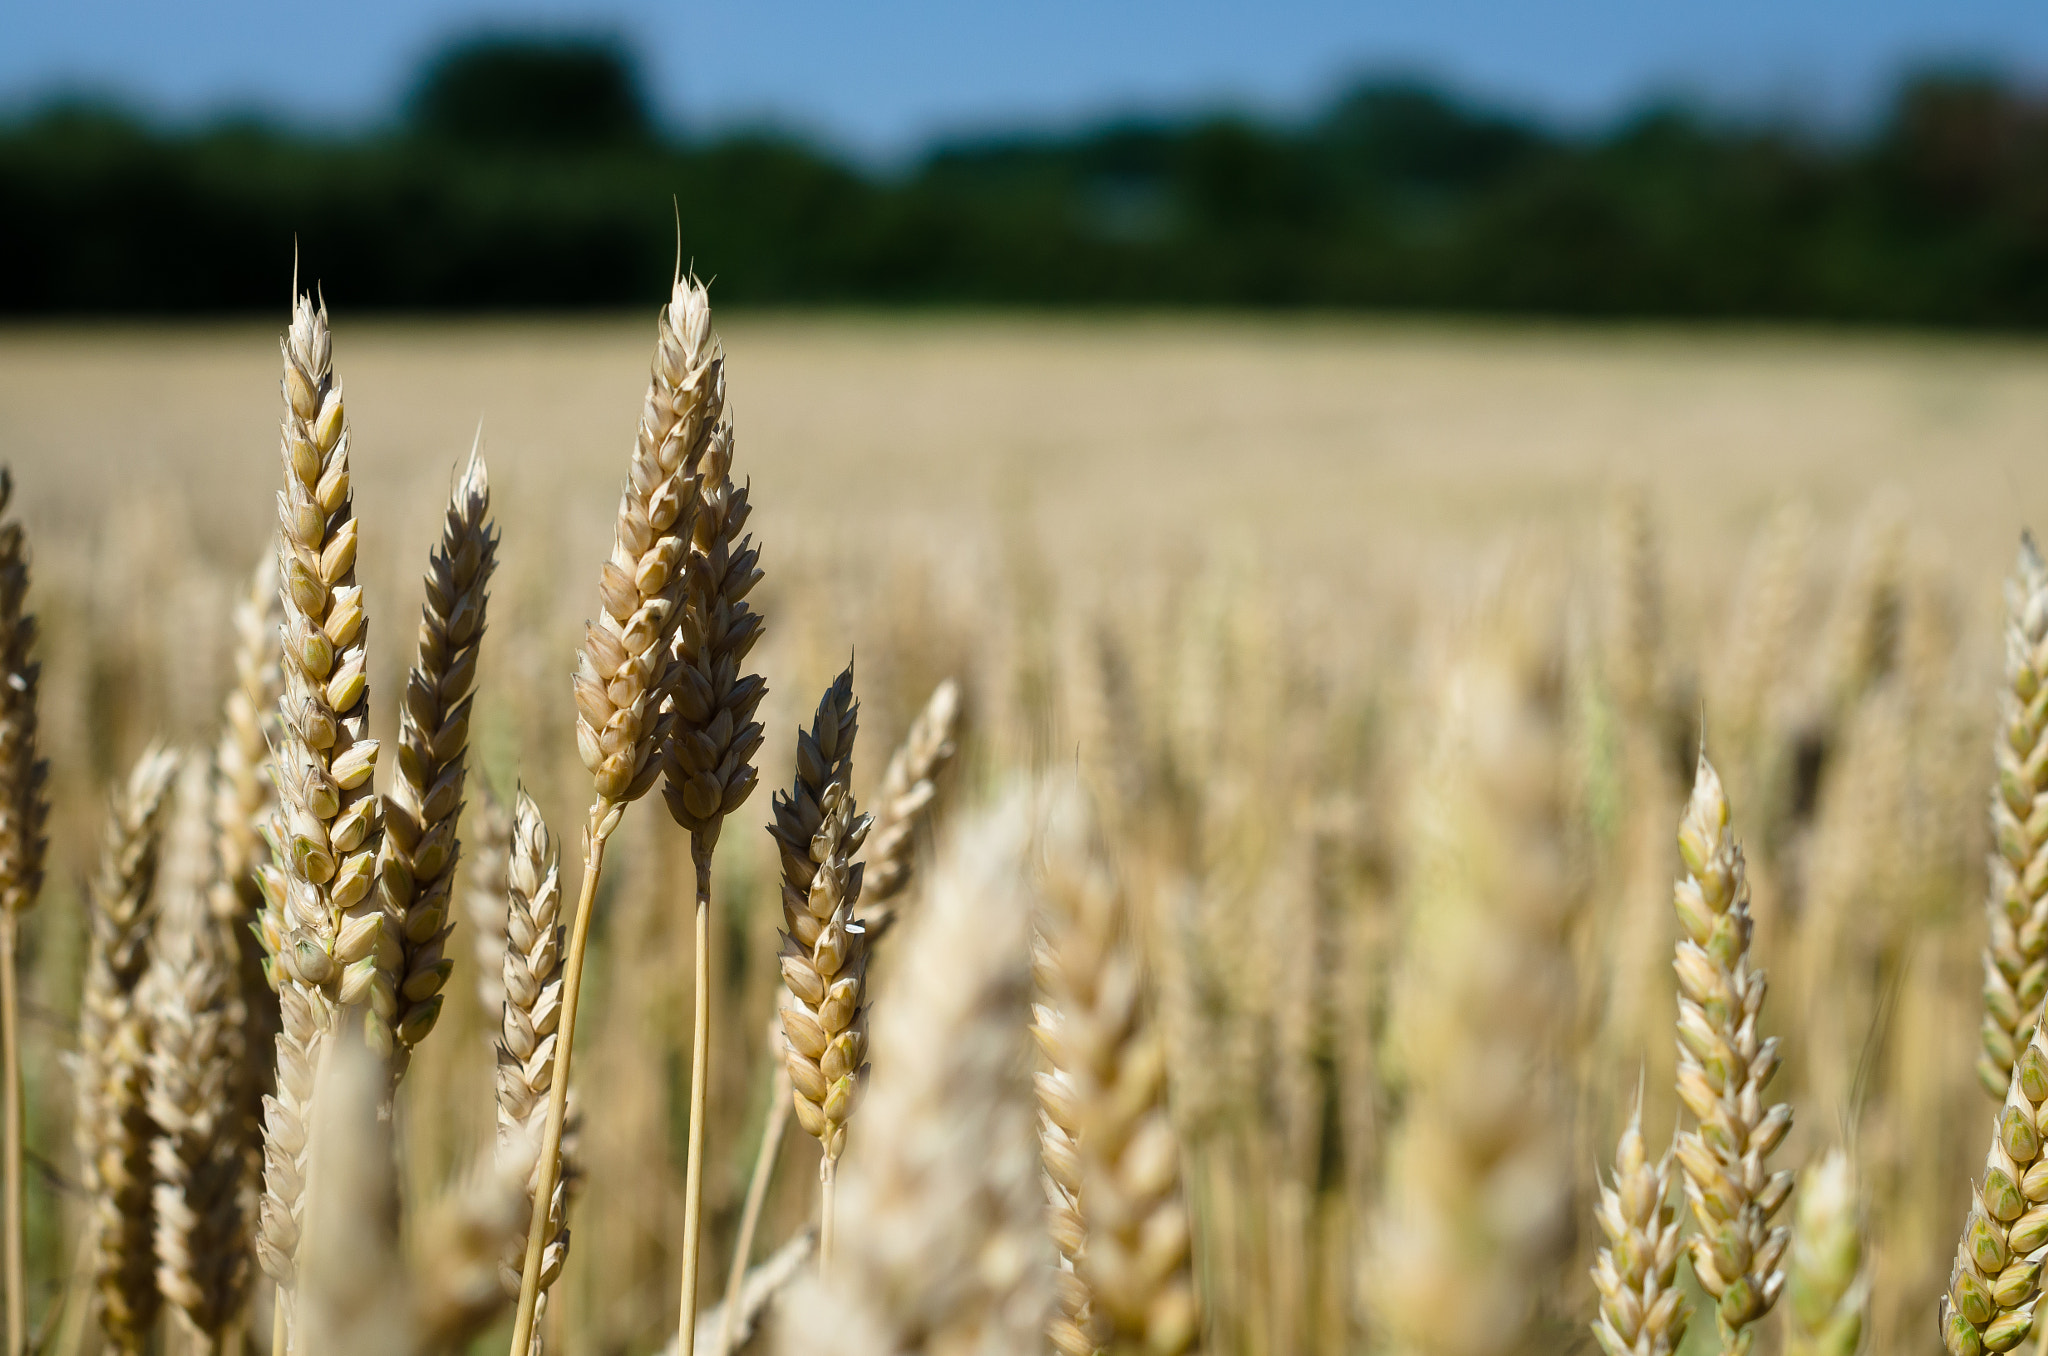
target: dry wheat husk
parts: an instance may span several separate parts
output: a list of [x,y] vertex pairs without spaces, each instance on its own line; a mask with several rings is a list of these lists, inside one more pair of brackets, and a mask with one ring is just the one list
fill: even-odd
[[1871,1281],[1865,1266],[1861,1194],[1854,1163],[1845,1151],[1836,1147],[1802,1174],[1786,1265],[1785,1316],[1785,1356],[1854,1356],[1862,1340]]
[[1993,840],[1986,905],[1988,932],[1983,959],[1985,1012],[1978,1069],[1980,1081],[1990,1096],[2003,1099],[2016,1053],[2039,1018],[2048,988],[2048,805],[2048,663],[2048,569],[2030,536],[2023,534],[2014,571],[2005,588],[2005,671],[1998,699],[1998,724],[1993,746],[1995,773],[1989,808]]
[[1777,1039],[1760,1037],[1758,1026],[1767,985],[1764,971],[1751,963],[1748,890],[1742,853],[1730,830],[1730,807],[1718,775],[1703,753],[1677,839],[1687,874],[1676,883],[1675,903],[1682,931],[1675,958],[1679,995],[1677,1092],[1698,1124],[1680,1135],[1676,1149],[1698,1231],[1689,1247],[1695,1276],[1714,1301],[1723,1351],[1747,1352],[1753,1338],[1752,1324],[1773,1306],[1785,1283],[1781,1263],[1790,1230],[1771,1223],[1793,1189],[1790,1171],[1767,1172],[1766,1162],[1791,1125],[1791,1106],[1765,1103],[1765,1093],[1780,1064]]
[[480,1009],[494,1021],[501,1019],[505,998],[503,971],[507,948],[506,928],[514,818],[486,782],[479,781],[464,882],[464,900],[474,964],[472,968]]
[[2048,1164],[2043,1157],[2043,1135],[2048,1132],[2048,1045],[2038,1024],[2015,1063],[2014,1075],[1997,1116],[1983,1177],[1973,1185],[1970,1214],[1966,1218],[1940,1314],[1943,1341],[1951,1356],[1973,1356],[2012,1350],[2028,1339],[2041,1295],[2041,1267],[2048,1250]]
[[365,1033],[380,1051],[388,1050],[396,997],[390,979],[398,964],[397,939],[383,927],[383,905],[375,888],[381,845],[380,801],[371,784],[379,746],[368,735],[366,629],[355,565],[358,532],[350,495],[349,438],[325,306],[301,294],[282,346],[285,414],[280,434],[285,486],[279,495],[279,594],[283,617],[282,695],[274,765],[279,804],[268,828],[275,868],[263,876],[271,907],[283,920],[275,961],[280,1010],[275,1094],[265,1100],[265,1165],[258,1258],[278,1286],[287,1329],[302,1219],[311,1100],[320,1047],[345,1008],[361,1010]]
[[245,1105],[238,1095],[249,1065],[246,1026],[235,941],[210,908],[209,887],[219,886],[208,814],[212,778],[204,761],[192,759],[180,776],[162,876],[165,897],[152,938],[152,957],[144,988],[151,1024],[146,1108],[157,1134],[150,1148],[158,1287],[177,1315],[188,1342],[204,1353],[220,1351],[224,1333],[242,1314],[252,1267],[249,1241],[254,1155],[247,1131]]
[[847,1160],[843,1185],[843,1235],[834,1268],[790,1293],[777,1326],[783,1351],[815,1350],[821,1320],[830,1324],[833,1349],[855,1356],[886,1352],[938,1356],[1033,1356],[1043,1349],[1051,1255],[1044,1234],[1025,1021],[1030,995],[1028,875],[1034,816],[1033,796],[1015,791],[990,812],[960,828],[926,885],[923,905],[898,940],[902,952],[876,1026],[877,1076],[863,1115],[863,1147]]
[[[15,920],[35,905],[44,878],[47,761],[37,758],[37,693],[41,666],[30,658],[38,633],[36,618],[25,611],[29,574],[26,536],[18,519],[0,520],[0,910]],[[13,485],[10,470],[0,466],[0,513],[5,513],[12,503]]]
[[1677,1168],[1669,1152],[1654,1164],[1648,1160],[1641,1130],[1641,1092],[1618,1145],[1610,1181],[1601,1186],[1596,1218],[1606,1238],[1591,1272],[1599,1299],[1599,1313],[1591,1330],[1607,1356],[1671,1356],[1685,1332],[1691,1309],[1677,1283],[1677,1267],[1683,1248],[1677,1202],[1672,1191]]
[[156,1276],[150,1147],[154,1132],[146,1103],[151,1016],[137,995],[149,963],[149,942],[156,919],[156,883],[167,795],[179,765],[176,754],[154,745],[143,754],[112,799],[100,865],[88,895],[90,942],[80,1013],[77,1132],[82,1181],[90,1206],[91,1256],[89,1265],[100,1300],[101,1324],[111,1345],[124,1352],[142,1351],[161,1305]]
[[[1048,1229],[1060,1259],[1053,1283],[1057,1308],[1048,1328],[1048,1337],[1061,1356],[1088,1356],[1097,1349],[1092,1335],[1091,1295],[1079,1272],[1087,1236],[1080,1209],[1080,1160],[1078,1152],[1080,1105],[1072,1079],[1056,1065],[1037,1073],[1035,1081],[1039,1105],[1039,1131]],[[1033,1004],[1033,1035],[1042,1050],[1063,1050],[1060,1014],[1048,1003]]]
[[489,483],[480,448],[474,448],[452,490],[439,544],[429,559],[416,656],[408,674],[401,705],[396,775],[383,807],[385,859],[380,868],[387,927],[397,935],[399,967],[395,977],[394,1070],[402,1076],[412,1050],[436,1024],[444,1000],[443,989],[454,964],[444,949],[452,929],[452,889],[461,852],[457,829],[462,808],[472,696],[498,539],[489,516]]
[[[784,925],[780,961],[784,982],[794,1000],[780,1012],[797,1123],[820,1142],[828,1182],[845,1144],[846,1128],[867,1077],[866,933],[856,917],[864,869],[850,860],[863,844],[872,822],[855,808],[850,779],[858,713],[850,667],[841,673],[821,698],[810,729],[799,731],[795,777],[790,793],[775,795],[770,833],[780,850]],[[831,1258],[829,1228],[821,1231],[821,1257]]]
[[875,801],[874,824],[868,838],[864,887],[865,917],[872,944],[892,927],[913,874],[919,826],[929,820],[936,804],[938,780],[957,752],[955,737],[960,715],[960,690],[957,681],[948,677],[935,688],[888,763]]
[[[1151,1014],[1146,978],[1132,940],[1133,914],[1098,839],[1099,828],[1080,794],[1070,789],[1056,793],[1048,808],[1033,967],[1043,1004],[1052,1013],[1033,1027],[1055,1077],[1037,1080],[1040,1105],[1050,1100],[1056,1108],[1040,1121],[1073,1126],[1065,1144],[1041,1139],[1046,1174],[1062,1188],[1071,1181],[1084,1240],[1073,1255],[1075,1284],[1059,1273],[1059,1311],[1049,1327],[1055,1346],[1064,1353],[1093,1349],[1167,1356],[1192,1349],[1200,1335],[1200,1312],[1191,1274],[1191,1229],[1181,1190],[1180,1149],[1166,1108],[1165,1046]],[[1059,1237],[1055,1213],[1055,1237],[1064,1253],[1071,1240]],[[1071,1144],[1072,1163],[1059,1154]]]

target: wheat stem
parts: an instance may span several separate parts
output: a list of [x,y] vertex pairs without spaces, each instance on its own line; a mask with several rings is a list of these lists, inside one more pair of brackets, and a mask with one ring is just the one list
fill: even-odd
[[17,932],[15,916],[11,910],[0,910],[0,1078],[4,1078],[4,1129],[7,1339],[9,1356],[22,1356],[25,1342],[25,1275],[22,1233],[22,1114],[18,1033],[19,1003],[17,992]]
[[777,1061],[773,1070],[768,1114],[740,1218],[721,1313],[717,1356],[728,1356],[733,1348],[752,1247],[777,1159],[792,1115],[790,1086],[781,1062]]
[[702,834],[691,836],[696,885],[695,918],[695,959],[692,1070],[686,1163],[685,1214],[678,1341],[680,1356],[690,1356],[694,1345],[697,1282],[700,1262],[703,1157],[707,1116],[711,1006],[710,931],[711,845]]

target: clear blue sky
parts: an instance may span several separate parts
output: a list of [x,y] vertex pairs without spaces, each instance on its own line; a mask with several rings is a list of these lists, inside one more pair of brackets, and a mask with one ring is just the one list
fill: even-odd
[[93,90],[173,118],[255,107],[315,124],[346,125],[388,117],[418,60],[449,36],[482,28],[611,31],[639,52],[665,116],[705,125],[770,119],[873,153],[903,152],[936,133],[1026,122],[1055,124],[1103,112],[1227,102],[1284,112],[1309,105],[1352,71],[1393,68],[1430,72],[1472,92],[1569,120],[1599,119],[1653,92],[1685,92],[1717,102],[1838,121],[1866,111],[1903,65],[1926,59],[1988,62],[2028,80],[2048,81],[2048,4],[2040,0],[1313,0],[733,0],[717,5],[636,0],[479,3],[475,0],[350,0],[336,5],[280,5],[274,0],[8,0],[0,25],[0,106],[16,108],[56,90]]

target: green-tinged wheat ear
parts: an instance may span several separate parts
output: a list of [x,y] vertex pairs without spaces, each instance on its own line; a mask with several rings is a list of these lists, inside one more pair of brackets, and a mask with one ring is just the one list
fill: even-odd
[[282,617],[282,684],[273,769],[279,805],[267,828],[274,859],[263,880],[279,933],[272,969],[279,1000],[275,1093],[265,1100],[264,1174],[258,1259],[280,1289],[278,1328],[288,1334],[301,1229],[314,1082],[322,1044],[345,1009],[359,1010],[373,1045],[388,1051],[397,942],[385,927],[376,885],[382,834],[379,798],[372,785],[379,744],[368,736],[366,624],[355,568],[358,536],[350,488],[349,435],[325,306],[301,294],[282,344],[284,417],[280,432],[285,487],[279,494],[278,579]]
[[154,745],[144,753],[112,799],[99,867],[88,895],[90,942],[80,1013],[77,1133],[83,1183],[89,1203],[93,1244],[90,1266],[100,1301],[101,1324],[111,1345],[124,1353],[144,1350],[161,1304],[156,1273],[150,1144],[156,1134],[146,1104],[151,1017],[139,991],[148,966],[150,940],[156,920],[156,884],[168,793],[179,765],[177,755]]
[[1951,1356],[1974,1356],[2011,1350],[2029,1338],[2041,1290],[2041,1249],[2048,1244],[2048,1163],[2043,1160],[2043,1136],[2048,1133],[2048,1045],[2038,1024],[2015,1063],[2014,1076],[1995,1118],[1984,1174],[1975,1185],[1940,1314],[1943,1340]]
[[2048,788],[2048,570],[2029,535],[2022,536],[2014,572],[2005,587],[2005,671],[1998,699],[1998,726],[1993,742],[1994,780],[1989,807],[1993,844],[1986,901],[1988,934],[1983,956],[1984,990],[1983,1050],[1977,1065],[1981,1084],[1993,1099],[2004,1098],[2015,1056],[2040,1014],[2048,987],[2048,818],[2039,811]]
[[439,543],[429,558],[416,656],[407,677],[400,713],[396,776],[384,807],[385,853],[378,880],[388,928],[397,936],[393,1068],[401,1076],[413,1049],[436,1024],[444,999],[442,991],[454,963],[444,950],[452,928],[452,889],[461,852],[457,829],[463,801],[471,707],[498,539],[489,517],[489,483],[480,449],[474,448],[451,493]]
[[1677,1092],[1698,1123],[1679,1137],[1677,1151],[1698,1232],[1691,1241],[1692,1268],[1702,1287],[1714,1298],[1723,1351],[1746,1353],[1753,1337],[1751,1325],[1774,1305],[1786,1281],[1781,1265],[1790,1230],[1772,1223],[1793,1188],[1792,1172],[1767,1172],[1768,1158],[1792,1124],[1790,1105],[1766,1103],[1765,1093],[1780,1064],[1776,1038],[1763,1039],[1758,1031],[1767,978],[1749,955],[1752,929],[1743,855],[1730,830],[1730,807],[1718,775],[1703,754],[1677,837],[1686,872],[1675,885],[1675,904],[1682,931],[1674,960],[1679,994]]
[[214,779],[204,760],[190,758],[179,778],[160,877],[162,897],[144,989],[151,1025],[146,1108],[156,1133],[149,1157],[154,1173],[155,1251],[159,1289],[198,1351],[219,1352],[227,1329],[242,1315],[252,1269],[249,1237],[253,1151],[242,1092],[248,1067],[268,1062],[250,1059],[235,937],[209,906],[217,877],[213,828],[208,819]]
[[1785,1320],[1785,1356],[1855,1356],[1864,1331],[1870,1284],[1864,1256],[1863,1207],[1854,1163],[1845,1151],[1836,1147],[1803,1173],[1796,1203],[1793,1234],[1786,1265]]
[[1672,1193],[1677,1168],[1670,1153],[1653,1163],[1647,1158],[1641,1128],[1641,1094],[1618,1145],[1609,1182],[1602,1185],[1595,1217],[1605,1237],[1591,1273],[1599,1299],[1599,1313],[1591,1330],[1607,1356],[1671,1356],[1685,1333],[1691,1310],[1676,1280],[1677,1267],[1683,1248],[1678,1203]]
[[[1182,1196],[1178,1145],[1165,1103],[1167,1066],[1141,960],[1132,944],[1133,911],[1105,855],[1095,818],[1079,793],[1059,795],[1049,807],[1033,963],[1042,1005],[1051,1011],[1033,1029],[1054,1075],[1038,1081],[1040,1102],[1056,1106],[1040,1123],[1072,1126],[1072,1133],[1040,1138],[1045,1171],[1058,1188],[1071,1180],[1082,1244],[1071,1255],[1075,1281],[1058,1278],[1059,1304],[1049,1335],[1063,1355],[1087,1350],[1167,1356],[1191,1349],[1200,1335],[1200,1310],[1192,1281],[1190,1223]],[[1065,1254],[1073,1239],[1061,1236],[1062,1212],[1055,1206],[1054,1237]]]
[[872,943],[892,928],[914,871],[918,827],[929,820],[936,802],[938,779],[957,751],[955,737],[960,711],[959,683],[949,677],[936,687],[887,765],[877,797],[874,825],[868,839],[864,884],[865,918]]

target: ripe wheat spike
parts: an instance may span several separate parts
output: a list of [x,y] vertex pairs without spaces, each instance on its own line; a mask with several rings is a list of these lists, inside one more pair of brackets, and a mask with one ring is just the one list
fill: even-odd
[[869,836],[864,891],[870,942],[877,941],[894,925],[903,895],[913,878],[918,826],[928,821],[936,805],[937,781],[957,752],[955,737],[960,711],[959,683],[949,677],[936,687],[888,763],[878,794],[874,827]]
[[101,1324],[111,1345],[123,1352],[142,1352],[158,1314],[150,1144],[155,1135],[146,1104],[151,1017],[137,993],[148,966],[151,934],[156,921],[156,885],[167,795],[178,767],[177,756],[157,745],[144,752],[111,801],[100,865],[88,895],[90,941],[80,1015],[77,1133],[82,1176],[89,1204],[93,1244],[90,1266],[100,1301]]
[[1606,1239],[1591,1270],[1600,1308],[1591,1330],[1607,1356],[1670,1356],[1684,1336],[1691,1311],[1675,1276],[1683,1245],[1677,1203],[1671,1196],[1677,1166],[1669,1152],[1653,1164],[1647,1158],[1641,1128],[1641,1091],[1618,1145],[1610,1180],[1601,1185],[1596,1219]]
[[1986,905],[1988,932],[1983,959],[1985,1012],[1978,1072],[1983,1087],[1995,1100],[2004,1098],[2016,1053],[2039,1018],[2048,989],[2048,818],[2042,797],[2048,790],[2048,631],[2048,570],[2029,535],[2022,536],[2014,572],[2005,585],[2005,669],[1998,699],[1998,727],[1993,741],[1995,774],[1989,809],[1993,840]]
[[1714,1301],[1723,1352],[1747,1353],[1753,1339],[1752,1325],[1774,1305],[1786,1281],[1781,1265],[1790,1230],[1771,1224],[1793,1189],[1791,1171],[1767,1172],[1767,1159],[1791,1126],[1791,1106],[1766,1104],[1763,1097],[1780,1063],[1777,1040],[1760,1038],[1758,1024],[1767,986],[1765,972],[1750,961],[1751,921],[1743,855],[1730,830],[1730,808],[1719,778],[1703,752],[1677,838],[1687,874],[1675,886],[1675,904],[1682,930],[1674,961],[1679,991],[1677,1092],[1697,1124],[1680,1135],[1676,1149],[1697,1228],[1689,1249],[1696,1278]]
[[1985,1352],[2008,1352],[2028,1339],[2041,1295],[2041,1250],[2048,1245],[2048,1163],[2043,1160],[2044,1133],[2048,1133],[2048,1045],[2038,1024],[2015,1063],[2014,1075],[1994,1123],[1984,1176],[1973,1185],[1971,1207],[1960,1237],[1948,1287],[1939,1307],[1942,1336],[1950,1356],[1981,1356]]
[[463,802],[470,714],[498,538],[489,519],[489,479],[479,448],[475,448],[453,487],[438,545],[429,559],[416,656],[407,677],[401,705],[396,776],[383,806],[385,859],[380,878],[388,928],[397,936],[399,965],[395,978],[394,1072],[402,1077],[411,1052],[437,1022],[453,960],[443,953],[452,929],[452,889],[461,852],[457,829]]

